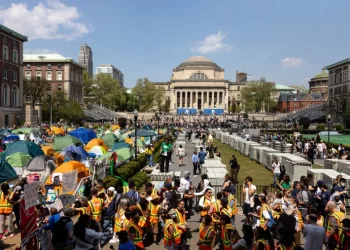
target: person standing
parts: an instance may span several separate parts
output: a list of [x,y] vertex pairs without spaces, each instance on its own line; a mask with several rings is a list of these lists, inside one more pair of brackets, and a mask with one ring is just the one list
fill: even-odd
[[213,243],[215,242],[215,238],[216,234],[215,229],[213,225],[211,216],[207,214],[208,215],[203,216],[201,222],[202,220],[202,222],[199,227],[199,239],[197,243],[197,244],[201,250],[212,250],[213,248]]
[[160,166],[160,171],[161,173],[167,172],[169,171],[170,153],[172,149],[172,147],[171,143],[170,143],[168,138],[166,138],[164,142],[162,142],[160,150],[161,159]]
[[281,175],[280,165],[281,165],[279,161],[278,162],[278,158],[275,158],[275,160],[272,164],[272,170],[274,175],[274,179],[273,184],[274,186],[278,185],[279,179],[280,173]]
[[72,222],[71,218],[73,215],[73,210],[70,208],[64,208],[63,212],[64,214],[54,225],[53,229],[52,230],[52,243],[54,247],[54,250],[73,250],[73,242],[74,244],[73,235],[73,220]]
[[18,229],[20,229],[20,204],[23,198],[21,195],[22,187],[20,186],[16,186],[10,200],[13,206],[13,211],[15,215],[16,221],[15,219],[15,223]]
[[126,229],[126,230],[128,233],[130,241],[135,245],[136,249],[136,250],[140,250],[144,249],[143,238],[143,233],[142,229],[138,225],[140,218],[139,214],[137,212],[133,211],[131,214],[130,222],[127,224]]
[[[14,233],[13,218],[12,214],[13,210],[13,206],[11,202],[12,193],[8,184],[6,182],[2,184],[1,184],[0,205],[0,236],[2,236],[2,239],[6,239],[7,237],[11,238],[14,237]],[[6,237],[4,234],[4,228],[6,220],[7,218],[8,222],[8,232]]]
[[340,239],[341,229],[337,227],[342,227],[342,221],[345,217],[344,213],[340,212],[337,211],[337,208],[335,203],[331,201],[329,201],[326,206],[325,211],[330,213],[326,228],[326,234],[328,238],[328,249],[330,250],[334,250],[338,244]]
[[180,145],[177,151],[179,158],[179,164],[180,168],[182,166],[184,166],[183,161],[183,159],[185,155],[185,151],[183,147],[181,146],[183,145]]
[[153,154],[154,150],[151,144],[149,144],[145,150],[145,152],[147,159],[148,165],[149,167],[153,167]]
[[238,182],[238,178],[239,166],[236,158],[235,155],[232,155],[232,157],[230,161],[230,168],[231,168],[230,170],[231,176],[233,179],[233,184],[237,184]]
[[164,229],[164,247],[168,250],[176,250],[179,245],[180,245],[181,241],[180,231],[177,225],[177,218],[175,209],[171,209],[165,216],[166,217]]
[[101,229],[100,227],[98,232],[88,227],[90,226],[90,220],[89,215],[83,214],[85,215],[80,216],[77,222],[74,226],[73,237],[75,241],[75,250],[96,249],[96,242],[97,242],[102,239],[102,238],[104,234]]
[[201,173],[201,168],[203,163],[204,165],[206,154],[203,149],[203,147],[200,147],[200,150],[198,154],[199,162],[199,170],[200,170],[199,172]]
[[92,198],[88,203],[90,208],[91,214],[91,219],[95,220],[99,222],[101,221],[102,217],[103,203],[104,203],[102,199],[100,198],[98,198],[98,193],[97,189],[93,188],[91,191]]
[[306,224],[303,230],[303,234],[305,238],[305,241],[304,248],[310,250],[322,250],[323,248],[323,244],[326,243],[327,238],[326,237],[326,232],[324,227],[322,226],[317,225],[317,216],[311,213],[308,217],[308,223],[310,224]]
[[186,210],[184,209],[185,203],[183,199],[182,199],[178,201],[178,205],[176,209],[175,208],[176,215],[177,225],[180,232],[180,241],[179,250],[184,249],[187,241],[186,233],[187,229],[186,214]]
[[220,218],[221,228],[221,239],[222,239],[220,247],[221,250],[231,250],[234,236],[234,232],[235,230],[231,223],[230,224],[230,219],[228,215],[222,214]]
[[196,151],[194,151],[192,157],[193,169],[193,173],[194,177],[197,177],[197,169],[199,170],[199,174],[200,174],[199,161],[199,159]]
[[250,223],[250,213],[254,212],[253,211],[253,198],[255,194],[256,190],[256,186],[252,184],[252,177],[249,176],[245,178],[245,181],[243,185],[242,190],[243,195],[245,195],[245,199],[243,207],[243,213],[246,217],[246,223]]
[[148,207],[149,215],[149,219],[151,230],[152,235],[153,233],[153,240],[156,245],[159,245],[159,243],[157,240],[157,239],[159,224],[160,207],[159,202],[160,198],[157,194],[153,194],[151,197],[151,201],[149,203],[149,209]]
[[211,206],[215,201],[215,199],[213,195],[212,194],[212,190],[209,186],[209,188],[205,189],[205,193],[204,196],[201,197],[199,201],[199,207],[201,208],[201,212],[200,213],[202,219],[205,215],[207,215],[209,211]]

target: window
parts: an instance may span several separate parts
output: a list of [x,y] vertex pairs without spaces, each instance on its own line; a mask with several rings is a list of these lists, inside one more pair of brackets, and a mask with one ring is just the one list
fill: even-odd
[[48,83],[48,91],[51,91],[51,85],[52,84]]
[[14,81],[18,81],[18,73],[15,69],[13,72],[13,79]]
[[39,78],[40,80],[41,76],[41,71],[36,71],[36,78]]
[[296,103],[293,103],[293,107],[295,108],[297,106]]
[[7,84],[3,84],[2,89],[2,105],[5,106],[9,106],[9,88]]
[[13,62],[18,63],[18,51],[17,50],[13,50],[13,56],[12,60]]
[[190,78],[190,79],[195,80],[204,80],[209,78],[204,74],[202,73],[197,73],[193,74]]
[[18,107],[19,105],[19,90],[17,86],[14,86],[12,89],[12,106],[14,107]]
[[26,64],[26,68],[29,69],[30,69],[31,65],[30,64]]
[[334,84],[333,83],[334,77],[333,79],[333,74],[331,74],[330,77],[330,85]]
[[74,81],[74,72],[75,71],[71,70],[71,79],[69,80]]
[[55,80],[62,80],[62,71],[57,71],[57,79]]
[[41,65],[39,64],[36,65],[37,69],[36,67],[37,70],[41,70]]
[[237,90],[240,91],[240,86],[239,87],[238,85]]
[[62,65],[60,64],[58,64],[57,67],[58,69],[62,69]]
[[14,40],[13,42],[13,46],[14,48],[18,48],[18,44],[17,41]]
[[46,74],[46,80],[49,80],[47,81],[52,80],[52,72],[51,71],[47,71]]
[[340,75],[338,74],[336,74],[336,79],[335,83],[339,83],[340,81]]
[[51,64],[48,64],[47,67],[50,71],[51,69]]
[[58,90],[62,90],[62,84],[58,84]]
[[3,58],[4,60],[8,60],[9,57],[8,52],[9,54],[8,47],[7,46],[3,46]]
[[4,79],[8,79],[8,68],[6,67],[4,67],[4,73],[3,77]]
[[5,35],[4,38],[4,44],[8,45],[6,44],[8,44],[8,39]]
[[343,74],[343,81],[346,82],[348,81],[347,71],[344,71]]
[[31,72],[30,71],[26,71],[26,79],[29,80],[31,79]]

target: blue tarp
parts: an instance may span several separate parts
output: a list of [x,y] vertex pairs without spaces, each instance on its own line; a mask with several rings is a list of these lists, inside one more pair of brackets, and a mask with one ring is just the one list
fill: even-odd
[[80,127],[80,128],[73,130],[67,133],[70,135],[78,138],[85,144],[86,144],[91,140],[95,138],[97,138],[95,132],[92,130]]
[[205,109],[203,110],[203,114],[208,115],[222,115],[224,113],[224,109],[212,108],[214,109]]
[[180,108],[178,109],[177,110],[177,114],[195,114],[197,113],[197,109],[193,108]]
[[[75,160],[77,161],[81,161],[87,159],[89,155],[88,154],[82,146],[77,147],[74,145],[70,145],[62,150],[62,152],[65,152],[65,159]],[[73,158],[73,159],[69,159],[71,158]]]
[[3,139],[4,143],[6,141],[16,141],[20,140],[19,136],[14,134],[10,134],[12,135],[7,136]]
[[[140,137],[152,137],[156,135],[158,135],[154,132],[149,130],[139,129],[141,130],[137,130],[137,136]],[[131,133],[127,136],[131,137],[135,137],[135,132]]]

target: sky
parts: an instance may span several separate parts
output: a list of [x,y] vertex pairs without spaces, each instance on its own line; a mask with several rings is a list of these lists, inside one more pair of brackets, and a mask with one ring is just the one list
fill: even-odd
[[170,80],[172,70],[189,57],[199,55],[207,57],[225,69],[225,78],[235,82],[235,71],[245,71],[255,79],[263,77],[270,81],[285,85],[307,85],[308,80],[320,72],[326,66],[349,57],[349,42],[350,36],[348,20],[349,0],[326,1],[322,0],[295,0],[291,1],[279,0],[101,0],[20,0],[16,1],[0,0],[0,23],[28,37],[28,41],[24,45],[25,53],[56,53],[78,60],[80,45],[87,43],[93,50],[94,72],[99,64],[112,64],[124,73],[124,85],[129,88],[134,86],[138,78],[146,77],[155,82]]

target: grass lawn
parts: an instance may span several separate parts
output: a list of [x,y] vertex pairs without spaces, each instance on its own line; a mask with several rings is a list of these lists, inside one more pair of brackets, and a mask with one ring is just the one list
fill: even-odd
[[[343,144],[350,144],[350,135],[330,135],[330,142],[338,144],[342,143]],[[303,138],[316,138],[317,135],[313,134],[303,134]],[[328,136],[327,134],[325,135],[320,136],[321,140],[323,140],[325,142],[329,141],[328,140]]]
[[214,146],[218,148],[218,150],[221,154],[222,163],[228,166],[233,153],[235,155],[240,165],[240,170],[238,175],[239,183],[242,184],[246,176],[251,176],[253,179],[253,184],[258,185],[270,185],[273,181],[273,176],[272,172],[267,169],[262,165],[254,161],[250,160],[250,158],[242,155],[237,151],[230,147],[229,145],[221,143],[220,141],[214,138]]
[[324,167],[320,165],[316,164],[313,164],[312,167],[314,169],[324,169]]

